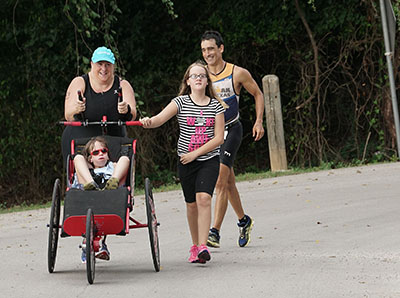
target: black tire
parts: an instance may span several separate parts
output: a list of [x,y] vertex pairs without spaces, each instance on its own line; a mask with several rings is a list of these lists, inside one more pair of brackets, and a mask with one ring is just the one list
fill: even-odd
[[66,186],[69,188],[71,185],[70,177],[71,175],[71,169],[72,171],[72,176],[73,174],[73,170],[71,168],[71,164],[73,164],[72,157],[69,153],[67,156],[67,157],[65,165],[66,169]]
[[158,224],[155,211],[155,207],[152,190],[151,184],[149,178],[145,178],[145,196],[147,216],[147,223],[148,227],[150,244],[153,261],[154,267],[156,272],[160,272],[160,253],[159,249],[158,228]]
[[52,198],[49,227],[48,246],[48,270],[51,274],[54,270],[57,251],[58,244],[60,219],[61,197],[61,192],[60,179],[56,178],[53,189]]
[[[133,208],[134,203],[134,199],[135,181],[135,171],[136,165],[135,156],[136,155],[132,154],[130,168],[130,186],[131,190],[132,206]],[[131,211],[134,209],[132,208],[130,211]]]
[[[134,154],[132,154],[130,165],[130,186],[132,190],[135,188],[135,173],[136,163]],[[133,193],[132,194],[133,196]]]
[[91,209],[89,208],[87,212],[86,219],[86,248],[85,246],[86,254],[86,265],[87,277],[89,284],[93,284],[93,283],[95,276],[95,258],[94,243],[94,239],[95,235],[94,234],[95,230],[94,215]]

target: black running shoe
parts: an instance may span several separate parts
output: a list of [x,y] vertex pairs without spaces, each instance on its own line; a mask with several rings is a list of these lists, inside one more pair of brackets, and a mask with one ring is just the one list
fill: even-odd
[[210,229],[210,230],[207,241],[207,246],[217,248],[221,247],[220,246],[220,236],[218,232],[216,232],[212,229]]

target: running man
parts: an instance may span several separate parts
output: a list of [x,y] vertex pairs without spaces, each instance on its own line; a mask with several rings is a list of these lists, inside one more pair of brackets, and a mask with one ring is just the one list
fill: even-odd
[[219,177],[216,186],[216,199],[213,224],[208,236],[207,245],[211,247],[220,247],[220,231],[223,220],[227,210],[228,200],[233,208],[238,218],[238,225],[240,233],[238,244],[241,248],[247,246],[250,241],[250,233],[254,223],[253,219],[244,213],[239,194],[235,182],[235,176],[233,168],[234,160],[242,139],[243,133],[243,128],[239,118],[239,97],[242,86],[255,98],[256,120],[252,130],[255,142],[259,140],[264,136],[263,120],[264,104],[263,95],[260,89],[248,70],[227,62],[223,60],[224,44],[222,37],[218,31],[207,31],[202,35],[201,42],[201,48],[203,57],[207,64],[215,92],[229,107],[225,112],[225,124],[224,143],[221,147]]

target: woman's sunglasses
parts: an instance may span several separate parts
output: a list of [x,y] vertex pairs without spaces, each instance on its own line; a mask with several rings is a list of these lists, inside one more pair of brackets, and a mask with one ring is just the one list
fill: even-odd
[[103,154],[104,154],[108,152],[108,148],[103,148],[101,149],[95,150],[90,153],[92,156],[96,156],[100,154],[101,151]]

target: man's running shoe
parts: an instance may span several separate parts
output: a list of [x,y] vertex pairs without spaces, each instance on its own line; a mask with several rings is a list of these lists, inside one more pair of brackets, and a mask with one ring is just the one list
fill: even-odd
[[99,252],[96,253],[95,257],[103,260],[108,260],[106,261],[110,260],[110,253],[107,248],[107,245],[104,243],[102,243],[102,245],[99,251]]
[[254,223],[253,219],[246,215],[247,219],[247,222],[245,223],[238,223],[240,235],[239,237],[238,244],[240,247],[244,247],[248,245],[250,241],[250,234]]
[[197,245],[193,245],[190,249],[190,256],[188,260],[191,263],[198,263],[199,259],[198,261],[198,247]]
[[220,246],[220,236],[218,230],[217,230],[213,228],[211,229],[210,229],[207,241],[207,246],[215,248],[219,248]]
[[210,253],[206,245],[202,244],[198,249],[199,250],[198,257],[199,263],[205,263],[206,261],[210,261],[211,258]]

